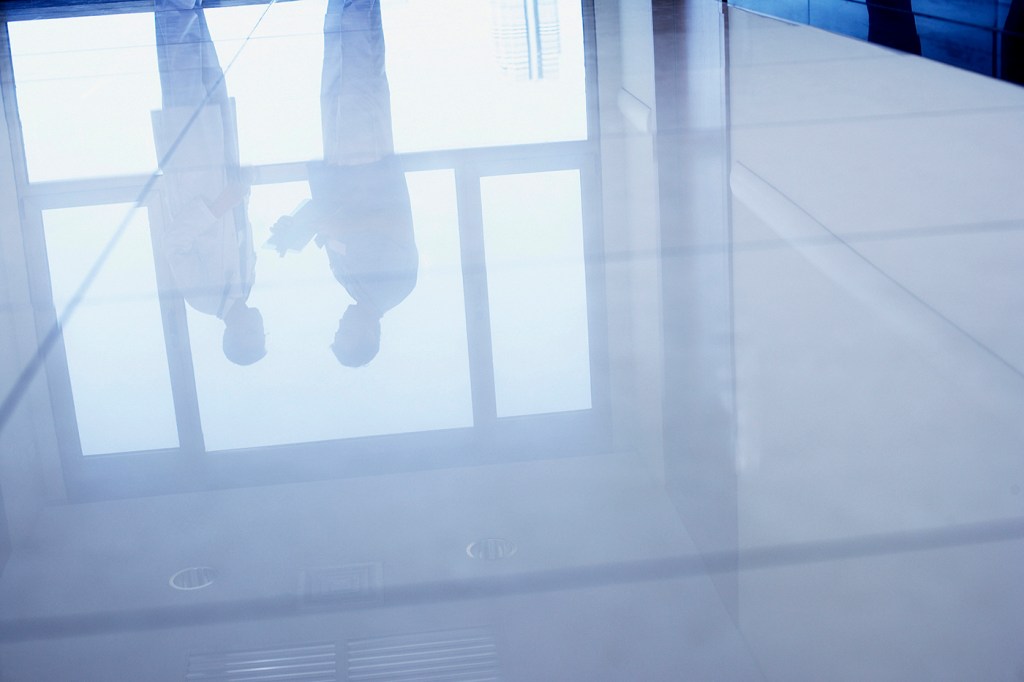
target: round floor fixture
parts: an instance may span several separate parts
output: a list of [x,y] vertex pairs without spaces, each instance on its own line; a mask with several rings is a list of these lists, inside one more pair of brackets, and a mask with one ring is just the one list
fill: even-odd
[[172,575],[169,581],[170,586],[178,590],[188,591],[201,589],[207,587],[213,583],[216,574],[213,568],[205,566],[191,567],[179,571]]
[[516,544],[510,540],[499,538],[485,538],[473,542],[468,545],[466,549],[467,555],[472,558],[491,561],[509,558],[515,554],[517,550]]

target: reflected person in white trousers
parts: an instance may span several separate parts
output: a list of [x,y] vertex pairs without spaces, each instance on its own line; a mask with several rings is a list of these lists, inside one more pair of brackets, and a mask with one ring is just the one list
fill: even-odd
[[249,187],[238,164],[237,133],[233,104],[227,95],[223,75],[202,9],[190,0],[159,0],[155,13],[155,22],[163,109],[153,113],[154,134],[163,177],[163,222],[156,241],[166,260],[180,295],[195,310],[221,319],[225,326],[222,347],[226,358],[238,365],[250,365],[266,355],[264,326],[260,312],[247,304],[254,282],[256,257],[246,209]]

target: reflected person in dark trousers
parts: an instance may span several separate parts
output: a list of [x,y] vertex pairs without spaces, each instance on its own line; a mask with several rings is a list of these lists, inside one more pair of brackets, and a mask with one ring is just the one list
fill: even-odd
[[867,0],[868,19],[869,25],[868,38],[870,42],[913,54],[921,55],[921,44],[917,29],[911,0]]
[[382,317],[412,293],[418,276],[418,254],[414,237],[409,195],[405,177],[394,156],[389,87],[385,71],[385,48],[379,0],[330,0],[325,19],[321,104],[324,162],[309,165],[309,177],[312,199],[297,212],[278,221],[268,244],[281,252],[299,249],[311,238],[326,252],[332,273],[355,302],[342,314],[332,348],[340,364],[356,367],[368,364],[379,352]]
[[1010,5],[1007,17],[1004,24],[1001,42],[1000,75],[1002,79],[1015,83],[1024,85],[1024,0],[1013,0]]
[[255,251],[246,209],[249,186],[240,170],[234,109],[225,89],[223,73],[202,11],[189,0],[158,0],[154,10],[162,101],[162,109],[152,114],[158,159],[163,160],[162,223],[156,242],[168,265],[180,295],[195,310],[221,319],[225,326],[222,345],[225,356],[237,365],[249,365],[261,359],[266,353],[263,320],[259,311],[246,304],[255,279]]
[[[869,20],[868,41],[915,54],[921,55],[921,43],[916,26],[911,0],[867,0]],[[1007,81],[1024,85],[1024,0],[1011,0],[1001,35],[999,61],[999,77]]]

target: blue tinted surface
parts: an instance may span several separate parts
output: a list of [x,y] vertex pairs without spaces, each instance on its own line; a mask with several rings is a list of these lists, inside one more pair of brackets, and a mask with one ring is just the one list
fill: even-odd
[[[705,1],[373,0],[161,3],[4,4],[8,49],[0,53],[0,399],[0,676],[5,680],[447,679],[562,680],[1014,680],[1024,668],[1019,633],[1024,631],[1024,363],[1020,159],[1024,157],[1024,90],[931,60],[943,17],[914,19],[922,57]],[[866,4],[789,3],[789,17],[834,29],[850,19],[858,37],[912,43],[904,23],[871,21]],[[1001,54],[980,38],[1012,16],[1006,4],[992,21],[957,18],[979,64]]]

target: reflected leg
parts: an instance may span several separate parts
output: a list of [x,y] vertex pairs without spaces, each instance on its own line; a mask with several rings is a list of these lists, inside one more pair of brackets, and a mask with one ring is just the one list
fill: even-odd
[[194,106],[204,101],[209,94],[211,102],[221,102],[227,100],[224,76],[202,9],[188,10],[167,10],[155,12],[157,48],[163,107]]
[[1024,0],[1013,0],[1010,6],[1006,21],[1004,25],[1001,44],[1001,77],[1005,80],[1024,85]]
[[381,12],[378,0],[330,0],[324,24],[324,58],[321,88],[321,105],[324,159],[328,164],[347,165],[373,162],[393,153],[390,94],[385,68],[385,48]]
[[867,0],[869,26],[868,41],[913,54],[921,55],[921,46],[911,0]]

